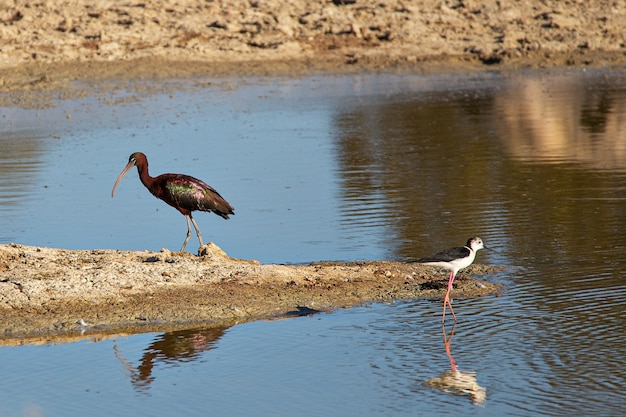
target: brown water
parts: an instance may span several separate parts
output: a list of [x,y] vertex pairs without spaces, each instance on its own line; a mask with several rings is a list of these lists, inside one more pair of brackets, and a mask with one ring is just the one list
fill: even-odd
[[2,153],[0,157],[0,242],[73,248],[177,249],[185,237],[184,217],[151,196],[130,173],[110,199],[111,186],[132,151],[147,153],[152,173],[181,172],[200,177],[218,189],[235,207],[237,215],[227,222],[213,215],[196,215],[206,240],[213,240],[232,256],[270,262],[302,262],[326,259],[408,259],[427,255],[478,234],[498,252],[480,251],[477,262],[512,266],[511,270],[489,278],[507,286],[503,296],[454,301],[459,323],[446,346],[439,322],[440,300],[421,300],[372,306],[289,320],[250,323],[225,329],[197,329],[167,334],[142,334],[94,343],[0,348],[0,415],[125,415],[377,415],[620,415],[626,402],[624,348],[625,341],[624,224],[626,212],[626,73],[576,71],[427,77],[392,74],[294,79],[185,80],[186,89],[167,95],[145,96],[119,92],[126,104],[106,105],[101,97],[61,102],[56,108],[44,110],[0,109]]

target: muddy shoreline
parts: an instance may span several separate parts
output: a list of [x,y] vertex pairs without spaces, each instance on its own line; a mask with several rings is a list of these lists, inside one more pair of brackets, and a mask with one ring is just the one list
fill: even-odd
[[[151,328],[155,326],[189,326],[210,323],[227,323],[279,317],[303,307],[323,311],[352,306],[371,301],[388,301],[426,297],[440,300],[446,290],[447,273],[420,264],[382,261],[312,263],[305,265],[277,265],[230,258],[213,243],[203,246],[201,256],[164,250],[160,252],[135,252],[108,250],[71,250],[43,248],[13,244],[0,246],[0,339],[22,338],[29,334],[106,331],[136,327]],[[458,298],[495,294],[501,290],[500,286],[474,279],[503,269],[473,264],[455,282],[454,296]]]

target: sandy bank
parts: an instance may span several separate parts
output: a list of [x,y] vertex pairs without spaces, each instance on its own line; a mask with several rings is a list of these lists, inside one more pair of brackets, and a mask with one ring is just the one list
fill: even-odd
[[[189,324],[277,317],[302,306],[318,310],[326,310],[372,301],[386,301],[419,297],[442,297],[446,287],[447,274],[439,275],[435,269],[417,264],[381,261],[342,263],[315,263],[304,265],[274,265],[230,258],[214,244],[204,245],[204,256],[195,256],[188,253],[173,253],[166,250],[157,253],[104,250],[73,251],[10,244],[0,246],[0,334],[9,337],[25,333],[169,324]],[[481,276],[502,269],[474,264],[455,281],[454,297],[467,297],[497,293],[497,285],[466,278],[468,274]]]
[[193,0],[136,2],[69,0],[45,0],[34,2],[13,0],[0,10],[0,91],[3,104],[28,106],[28,91],[65,88],[74,80],[137,79],[183,76],[294,75],[317,71],[346,72],[369,70],[402,71],[458,71],[536,67],[623,67],[626,62],[626,3],[601,0],[565,3],[558,1],[520,0],[509,2],[492,1],[426,0],[412,2],[397,0],[369,2],[359,0],[310,2],[302,0],[222,1],[197,2]]

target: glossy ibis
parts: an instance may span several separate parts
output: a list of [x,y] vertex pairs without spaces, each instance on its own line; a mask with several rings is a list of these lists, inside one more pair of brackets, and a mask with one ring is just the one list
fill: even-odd
[[187,175],[167,173],[154,177],[149,176],[147,156],[140,152],[136,152],[129,156],[129,162],[118,177],[112,190],[112,198],[118,184],[132,167],[136,166],[142,183],[154,196],[162,200],[182,213],[186,218],[188,231],[180,252],[184,251],[191,234],[190,220],[194,227],[201,247],[203,246],[202,236],[198,226],[192,216],[192,211],[201,211],[212,212],[228,220],[230,214],[234,215],[234,208],[212,187],[200,180]]
[[477,251],[484,248],[489,249],[484,244],[481,238],[477,237],[473,237],[467,240],[466,246],[447,249],[427,258],[418,259],[417,262],[427,265],[440,267],[450,271],[447,289],[444,299],[442,319],[442,324],[445,320],[446,304],[448,305],[456,323],[456,318],[450,302],[450,292],[452,288],[453,282],[458,271],[472,264],[475,258]]

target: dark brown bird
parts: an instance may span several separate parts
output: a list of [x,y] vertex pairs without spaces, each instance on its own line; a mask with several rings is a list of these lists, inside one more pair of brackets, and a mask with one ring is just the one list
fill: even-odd
[[140,152],[136,152],[129,156],[129,162],[118,177],[112,190],[112,198],[115,190],[121,180],[133,166],[137,167],[141,182],[154,196],[162,200],[182,213],[186,218],[188,231],[180,252],[184,251],[191,234],[190,219],[196,231],[201,248],[203,244],[200,230],[192,216],[192,211],[201,211],[212,212],[228,220],[229,215],[234,215],[234,208],[212,187],[200,180],[187,175],[167,173],[154,177],[149,176],[147,156]]

